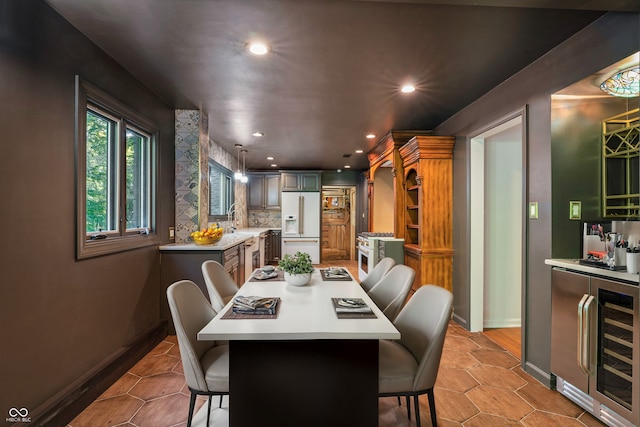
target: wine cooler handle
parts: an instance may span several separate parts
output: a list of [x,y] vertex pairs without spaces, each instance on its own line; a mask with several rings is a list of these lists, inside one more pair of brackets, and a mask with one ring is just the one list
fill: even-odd
[[584,294],[580,301],[578,305],[578,322],[577,345],[577,363],[583,373],[588,374],[583,364],[583,350],[585,337],[584,324],[584,307],[585,303],[589,297],[589,294]]
[[590,322],[591,316],[591,306],[595,298],[592,294],[591,296],[589,296],[584,305],[584,309],[583,320],[584,328],[582,356],[582,362],[583,370],[587,375],[592,376],[591,367],[590,348],[591,326]]

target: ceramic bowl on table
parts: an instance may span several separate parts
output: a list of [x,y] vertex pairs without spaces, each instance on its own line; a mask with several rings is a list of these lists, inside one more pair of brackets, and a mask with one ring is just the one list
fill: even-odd
[[293,286],[302,286],[306,285],[310,282],[311,278],[311,273],[295,274],[291,274],[285,271],[284,278],[287,283]]

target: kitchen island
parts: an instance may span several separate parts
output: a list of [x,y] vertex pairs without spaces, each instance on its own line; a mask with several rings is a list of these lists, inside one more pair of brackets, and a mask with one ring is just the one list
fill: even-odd
[[[235,318],[229,314],[233,303],[229,302],[225,308],[198,333],[198,340],[229,340],[230,350],[230,425],[234,427],[296,425],[311,427],[340,426],[374,426],[378,424],[378,339],[400,339],[400,333],[354,279],[337,281],[325,280],[317,269],[308,285],[297,287],[277,279],[262,281],[249,280],[239,290],[238,294],[280,298],[277,314],[272,318]],[[361,298],[371,309],[373,316],[339,318],[331,298]]]

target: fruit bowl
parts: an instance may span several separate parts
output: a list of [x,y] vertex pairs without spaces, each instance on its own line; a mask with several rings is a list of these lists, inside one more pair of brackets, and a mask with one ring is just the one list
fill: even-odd
[[192,237],[193,242],[199,245],[209,245],[214,244],[218,242],[222,239],[222,235],[218,237]]
[[199,245],[210,245],[214,244],[218,242],[222,239],[224,233],[222,228],[213,226],[208,227],[210,228],[204,228],[199,231],[195,231],[190,234],[190,237],[193,242]]

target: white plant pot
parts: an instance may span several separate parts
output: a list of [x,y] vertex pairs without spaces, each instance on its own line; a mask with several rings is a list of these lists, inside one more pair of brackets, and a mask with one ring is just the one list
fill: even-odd
[[293,286],[303,286],[309,283],[311,277],[311,273],[295,274],[291,274],[287,272],[284,272],[284,278],[287,283]]

